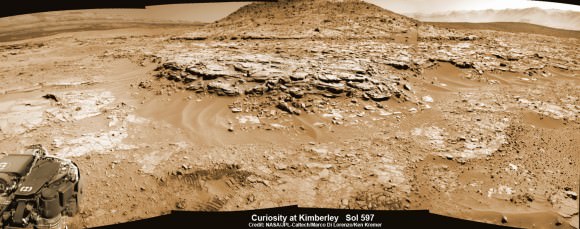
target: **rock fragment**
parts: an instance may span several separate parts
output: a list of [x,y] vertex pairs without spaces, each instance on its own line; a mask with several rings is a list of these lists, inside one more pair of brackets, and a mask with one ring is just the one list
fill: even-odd
[[508,219],[505,215],[503,216],[502,217],[501,222],[504,224],[508,223]]
[[207,85],[207,87],[208,91],[213,92],[219,95],[223,96],[225,95],[230,96],[234,96],[239,95],[239,90],[230,84],[218,82],[212,82]]

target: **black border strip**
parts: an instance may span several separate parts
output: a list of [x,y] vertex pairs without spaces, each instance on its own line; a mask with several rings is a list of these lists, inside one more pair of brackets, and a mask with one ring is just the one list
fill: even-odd
[[[471,229],[488,228],[510,228],[503,226],[472,221],[434,214],[431,213],[427,210],[404,210],[399,211],[377,210],[361,210],[339,209],[315,208],[302,208],[295,205],[284,207],[243,211],[215,212],[210,212],[172,211],[170,214],[136,221],[107,226],[97,227],[99,229],[147,228],[251,228],[249,224],[252,222],[252,214],[274,216],[280,214],[285,216],[289,216],[302,214],[315,215],[330,215],[339,216],[339,223],[343,223],[347,222],[345,219],[346,214],[354,215],[357,214],[374,214],[373,223],[381,223],[383,228],[467,228]],[[260,228],[273,228],[265,226]],[[294,228],[302,228],[300,227],[291,227]]]
[[558,3],[574,5],[579,5],[580,7],[580,1],[576,0],[533,0],[531,1],[536,1],[549,2]]
[[14,1],[3,0],[0,9],[0,17],[5,17],[24,14],[44,12],[52,11],[67,10],[94,9],[120,8],[137,9],[143,9],[147,6],[170,4],[195,3],[212,3],[235,2],[272,2],[277,0],[207,0],[12,0]]

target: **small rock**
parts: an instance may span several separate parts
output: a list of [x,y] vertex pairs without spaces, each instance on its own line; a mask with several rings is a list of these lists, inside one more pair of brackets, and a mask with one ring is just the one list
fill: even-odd
[[311,151],[318,154],[324,154],[328,153],[328,149],[324,148],[312,148]]
[[286,170],[288,167],[286,164],[278,163],[277,163],[273,166],[278,170]]
[[325,180],[327,180],[328,176],[329,178],[330,173],[328,169],[323,169],[319,174],[320,179]]
[[[316,84],[316,87],[321,90],[325,90],[332,93],[337,94],[341,94],[345,89],[345,85],[342,83],[328,83],[320,82]],[[330,95],[329,95],[329,96],[333,97]]]
[[375,101],[385,101],[389,99],[390,99],[391,95],[387,93],[375,91],[369,91],[371,92],[366,92],[365,95],[369,97],[371,99]]
[[506,216],[504,216],[506,215],[502,216],[501,222],[504,224],[508,222],[508,220]]
[[291,88],[289,91],[290,95],[295,98],[302,98],[304,96],[304,92],[299,88]]
[[343,206],[348,206],[349,202],[349,200],[347,199],[343,199],[342,198],[341,203]]
[[434,101],[432,97],[430,96],[426,96],[422,97],[422,100],[425,102],[432,103]]
[[296,110],[290,106],[285,102],[281,102],[277,105],[277,109],[278,107],[279,109],[287,112],[291,114],[295,114],[298,115],[301,113],[297,110]]
[[238,113],[242,111],[242,109],[237,107],[233,107],[232,109],[231,107],[231,111],[234,113]]
[[251,194],[247,197],[248,203],[253,203],[255,200],[255,196],[252,194]]
[[382,116],[389,116],[393,114],[384,110],[380,110],[379,115]]
[[509,166],[511,170],[516,171],[518,170],[518,166],[510,163],[507,165]]
[[363,107],[365,108],[363,109],[368,110],[374,110],[375,108],[369,105],[367,105]]
[[204,83],[200,82],[195,82],[197,83],[192,83],[187,86],[186,85],[186,90],[194,91],[198,92],[202,92],[203,91],[205,87]]
[[312,125],[319,128],[320,128],[324,127],[326,124],[321,122],[316,122]]
[[282,129],[286,127],[280,124],[274,123],[273,123],[269,125],[271,126],[269,127],[276,129]]
[[207,85],[207,88],[209,92],[213,92],[221,96],[226,96],[224,95],[231,96],[235,96],[239,94],[239,92],[237,88],[230,84],[218,82],[212,82]]
[[290,76],[290,79],[294,81],[300,81],[306,79],[306,78],[308,75],[308,73],[302,72],[298,72],[294,73],[294,74]]
[[329,83],[332,83],[341,81],[341,79],[335,75],[331,74],[319,74],[317,78],[321,81]]
[[58,98],[53,94],[47,94],[43,96],[42,97],[49,100],[54,100],[52,101],[58,102]]
[[371,83],[367,82],[359,83],[348,81],[347,84],[350,87],[358,89],[365,91],[369,91],[376,87],[375,86],[375,85]]
[[574,200],[576,200],[578,198],[578,194],[575,192],[569,190],[564,192],[565,193],[567,197],[572,198]]
[[185,208],[185,204],[184,201],[180,201],[176,203],[176,207],[179,209],[184,209]]

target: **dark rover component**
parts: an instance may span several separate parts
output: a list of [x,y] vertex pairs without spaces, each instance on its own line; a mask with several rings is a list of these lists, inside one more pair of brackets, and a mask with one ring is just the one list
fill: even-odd
[[66,228],[66,218],[75,215],[79,210],[79,203],[81,196],[80,173],[76,164],[70,160],[47,155],[45,149],[39,145],[28,146],[24,154],[10,154],[0,159],[0,228],[4,229],[25,228],[39,228],[62,229]]

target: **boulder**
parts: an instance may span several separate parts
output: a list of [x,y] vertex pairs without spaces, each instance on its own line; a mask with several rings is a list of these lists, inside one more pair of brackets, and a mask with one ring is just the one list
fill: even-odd
[[218,82],[210,82],[207,86],[208,91],[211,93],[215,93],[220,96],[234,96],[239,95],[239,90],[235,87],[230,84],[226,83]]

